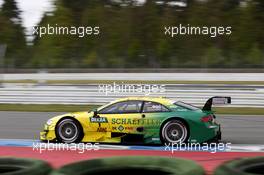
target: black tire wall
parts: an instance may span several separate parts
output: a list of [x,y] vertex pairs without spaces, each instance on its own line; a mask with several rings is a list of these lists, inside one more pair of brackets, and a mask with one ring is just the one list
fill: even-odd
[[216,169],[214,172],[214,175],[263,175],[264,173],[264,158],[263,156],[261,157],[243,158],[232,160],[222,164],[218,167]]
[[103,175],[107,174],[124,175],[124,174],[129,175],[189,175],[204,175],[205,173],[203,168],[192,160],[179,159],[175,158],[162,157],[144,156],[127,156],[125,157],[115,157],[98,159],[83,161],[67,165],[53,172],[52,175]]
[[33,159],[20,158],[6,157],[1,157],[0,160],[0,174],[7,175],[48,175],[52,170],[51,166],[47,163],[45,161]]

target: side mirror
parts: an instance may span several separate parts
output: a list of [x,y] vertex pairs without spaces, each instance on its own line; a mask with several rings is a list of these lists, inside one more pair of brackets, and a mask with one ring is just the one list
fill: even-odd
[[93,110],[93,117],[97,117],[98,113],[97,109]]

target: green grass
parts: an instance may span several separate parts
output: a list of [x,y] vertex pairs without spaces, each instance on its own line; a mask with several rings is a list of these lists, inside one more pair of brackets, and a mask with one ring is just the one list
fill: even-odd
[[263,115],[264,117],[264,108],[258,108],[242,107],[244,108],[240,107],[223,107],[219,108],[214,108],[214,110],[216,113],[217,114],[229,114],[246,115]]
[[[28,104],[0,104],[0,111],[18,111],[37,112],[65,112],[84,111],[89,111],[98,107],[97,105],[46,105]],[[264,108],[248,108],[230,107],[226,107],[222,108],[214,108],[217,114],[229,114],[248,115],[263,115],[264,117]]]
[[[167,81],[169,80],[155,81],[151,80],[151,81],[146,80],[142,81],[136,80],[47,80],[46,83],[49,84],[111,84],[115,82],[116,83],[121,84],[119,83],[134,84],[226,84],[245,85],[264,85],[264,81]],[[38,81],[34,80],[4,80],[3,83],[38,83]]]

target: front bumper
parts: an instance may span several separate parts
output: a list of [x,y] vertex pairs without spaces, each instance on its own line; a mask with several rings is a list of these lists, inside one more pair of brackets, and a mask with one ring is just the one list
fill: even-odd
[[56,139],[55,129],[54,131],[54,129],[50,129],[46,124],[44,127],[44,129],[41,133],[40,131],[40,140],[45,141],[49,141],[47,140],[52,141]]
[[43,141],[51,141],[56,140],[56,135],[54,130],[45,130],[41,132],[40,133],[40,140]]

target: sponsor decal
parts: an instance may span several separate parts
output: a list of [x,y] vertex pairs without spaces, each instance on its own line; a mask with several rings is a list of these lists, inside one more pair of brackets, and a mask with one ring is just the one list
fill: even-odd
[[112,127],[112,130],[116,130],[123,131],[123,130],[132,131],[134,130],[134,127],[126,127],[122,128],[121,124],[119,127]]
[[106,117],[91,117],[90,120],[91,123],[108,123],[108,121]]
[[131,131],[135,128],[131,127],[125,127],[125,130],[127,130]]
[[119,131],[123,131],[125,129],[121,124],[118,128]]
[[151,119],[135,119],[119,118],[113,118],[112,120],[112,124],[116,124],[129,125],[160,125],[162,121],[161,120]]
[[139,123],[139,119],[133,119],[119,118],[113,118],[112,120],[112,124],[123,124],[134,125],[138,125]]
[[107,128],[105,128],[99,127],[97,130],[97,132],[107,132]]

